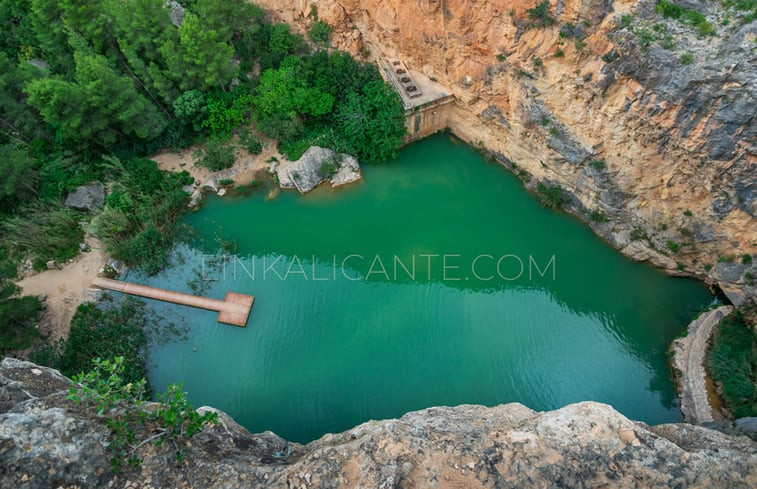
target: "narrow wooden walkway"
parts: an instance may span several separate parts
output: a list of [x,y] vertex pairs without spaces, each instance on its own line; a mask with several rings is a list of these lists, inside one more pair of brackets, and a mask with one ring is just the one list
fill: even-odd
[[117,291],[128,294],[215,311],[219,311],[217,322],[238,326],[245,327],[254,300],[253,296],[231,292],[227,292],[225,300],[221,300],[187,294],[179,292],[105,278],[98,277],[93,280],[92,284],[98,287]]

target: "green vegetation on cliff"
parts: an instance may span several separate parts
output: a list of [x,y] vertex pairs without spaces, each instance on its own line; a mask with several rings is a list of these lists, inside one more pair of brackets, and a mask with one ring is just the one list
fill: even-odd
[[713,339],[707,358],[707,364],[709,371],[713,378],[722,388],[722,397],[728,409],[735,418],[750,416],[757,416],[757,334],[755,334],[753,320],[748,319],[750,313],[737,310],[722,320]]

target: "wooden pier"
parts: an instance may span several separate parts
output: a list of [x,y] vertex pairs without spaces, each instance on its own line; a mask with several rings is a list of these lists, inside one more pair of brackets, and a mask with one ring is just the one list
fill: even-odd
[[253,296],[231,292],[227,292],[225,300],[221,300],[187,294],[179,292],[105,278],[97,277],[93,280],[92,285],[102,288],[113,290],[132,295],[210,310],[219,312],[217,321],[223,323],[241,327],[245,327],[254,300]]

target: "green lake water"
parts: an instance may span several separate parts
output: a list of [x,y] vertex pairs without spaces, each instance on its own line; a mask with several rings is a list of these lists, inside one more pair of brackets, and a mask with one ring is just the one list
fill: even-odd
[[[173,267],[152,278],[131,272],[126,279],[219,298],[229,291],[252,294],[256,299],[246,329],[216,323],[216,313],[149,301],[147,307],[184,328],[185,337],[151,344],[149,352],[150,380],[157,391],[181,380],[193,404],[218,406],[252,431],[271,430],[288,439],[305,442],[368,420],[402,416],[405,412],[437,405],[521,403],[538,410],[554,409],[576,401],[593,400],[610,404],[627,416],[653,424],[681,419],[665,356],[667,346],[696,312],[713,301],[701,282],[668,277],[648,265],[630,262],[594,235],[586,225],[568,215],[544,209],[511,173],[446,135],[437,135],[405,148],[395,161],[365,169],[363,181],[340,189],[320,188],[304,197],[290,190],[269,201],[263,189],[246,198],[209,198],[201,210],[184,218],[197,234],[190,244],[179,246]],[[236,247],[225,262],[214,256],[220,245]]]

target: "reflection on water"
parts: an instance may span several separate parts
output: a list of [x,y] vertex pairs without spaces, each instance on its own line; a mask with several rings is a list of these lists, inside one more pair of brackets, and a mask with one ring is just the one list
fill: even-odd
[[[340,431],[368,419],[391,417],[433,405],[523,403],[534,409],[551,409],[579,400],[608,402],[630,417],[654,423],[680,419],[665,360],[665,348],[695,312],[712,300],[700,283],[666,277],[647,265],[628,262],[571,217],[545,210],[502,168],[485,162],[473,151],[439,135],[408,147],[397,160],[380,167],[365,168],[365,182],[339,191],[323,189],[304,197],[286,191],[270,202],[262,192],[245,199],[210,199],[204,208],[185,219],[198,233],[191,245],[179,247],[175,266],[156,277],[128,276],[129,280],[221,298],[229,290],[257,297],[246,329],[217,324],[214,313],[152,302],[149,307],[188,326],[187,340],[150,347],[151,379],[158,391],[181,379],[195,404],[211,404],[228,412],[253,431],[269,429],[292,440],[308,441],[328,432]],[[219,243],[235,254],[218,258]]]

